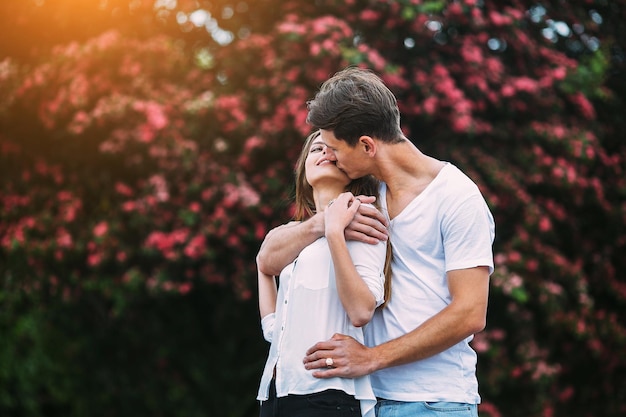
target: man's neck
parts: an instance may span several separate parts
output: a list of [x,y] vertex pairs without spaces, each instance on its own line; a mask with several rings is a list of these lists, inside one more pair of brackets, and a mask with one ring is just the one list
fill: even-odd
[[432,182],[443,167],[445,163],[424,154],[409,141],[398,144],[385,145],[378,161],[378,178],[387,185],[387,202],[390,218],[394,217],[400,212]]

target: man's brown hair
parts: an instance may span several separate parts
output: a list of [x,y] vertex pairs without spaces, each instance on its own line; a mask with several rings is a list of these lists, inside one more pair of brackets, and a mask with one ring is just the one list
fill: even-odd
[[313,128],[332,131],[337,139],[345,141],[349,146],[354,147],[361,136],[366,135],[385,142],[394,143],[399,142],[405,139],[400,126],[400,113],[395,96],[378,76],[369,70],[353,67],[348,67],[324,82],[314,98],[307,103],[308,111],[307,121]]

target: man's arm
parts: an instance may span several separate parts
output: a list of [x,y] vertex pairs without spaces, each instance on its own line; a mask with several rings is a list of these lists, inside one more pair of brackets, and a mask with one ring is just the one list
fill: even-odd
[[261,245],[256,259],[258,270],[265,274],[273,276],[279,275],[283,268],[293,262],[303,249],[312,243],[320,237],[324,235],[324,217],[323,213],[319,213],[304,222],[291,222],[287,224],[279,226],[269,231]]
[[[450,304],[440,312],[406,335],[371,348],[362,345],[352,338],[344,335],[335,335],[330,340],[318,343],[307,351],[304,363],[306,369],[320,369],[312,374],[320,379],[338,376],[353,378],[369,374],[377,370],[412,362],[427,358],[445,350],[469,336],[482,330],[485,325],[488,299],[489,279],[488,267],[477,267],[448,272],[448,281],[452,300]],[[325,361],[329,357],[333,359],[334,367],[328,368]]]
[[[305,247],[324,235],[325,231],[324,213],[317,213],[309,219],[303,222],[292,222],[273,229],[267,234],[258,252],[256,261],[260,271],[268,275],[279,275],[283,268],[293,261]],[[346,229],[345,235],[347,240],[356,240],[371,244],[375,244],[382,240],[387,240],[387,221],[383,215],[373,207],[361,204],[358,212]],[[375,202],[375,197],[359,196],[360,203],[371,203]]]

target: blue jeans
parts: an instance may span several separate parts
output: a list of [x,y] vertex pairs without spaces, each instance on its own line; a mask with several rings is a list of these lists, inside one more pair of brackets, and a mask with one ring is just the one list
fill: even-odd
[[452,402],[404,402],[389,400],[379,399],[376,405],[376,416],[379,417],[472,417],[478,417],[477,405],[473,404],[469,404]]

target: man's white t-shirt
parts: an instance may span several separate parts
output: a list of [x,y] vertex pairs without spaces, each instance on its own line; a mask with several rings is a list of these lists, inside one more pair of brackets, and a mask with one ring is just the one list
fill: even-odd
[[[391,300],[384,309],[377,311],[365,332],[366,345],[373,346],[401,336],[413,330],[447,306],[451,301],[446,275],[447,271],[488,265],[490,275],[493,271],[492,243],[495,235],[495,227],[492,215],[477,186],[454,165],[447,163],[430,185],[390,222],[389,230],[393,251]],[[473,337],[469,337],[435,356],[408,364],[380,370],[371,375],[372,386],[377,397],[399,401],[444,401],[480,404],[476,374],[476,354],[469,344]],[[380,203],[386,213],[386,185],[381,183]]]
[[[268,392],[274,368],[277,397],[281,397],[291,394],[309,394],[331,389],[341,390],[361,400],[362,416],[373,417],[376,400],[371,387],[369,376],[354,379],[340,378],[318,379],[312,376],[312,371],[305,369],[303,363],[306,351],[317,342],[330,339],[336,332],[348,335],[363,343],[364,341],[363,329],[353,326],[339,298],[336,286],[334,267],[326,238],[322,237],[304,249],[295,261],[283,269],[279,278],[276,312],[263,318],[262,325],[265,338],[271,342],[269,354],[261,380],[257,398],[262,401],[268,399]],[[378,305],[382,303],[384,296],[384,263],[386,255],[386,245],[383,241],[373,245],[360,242],[348,241],[347,245],[353,262],[358,272],[370,289]]]

